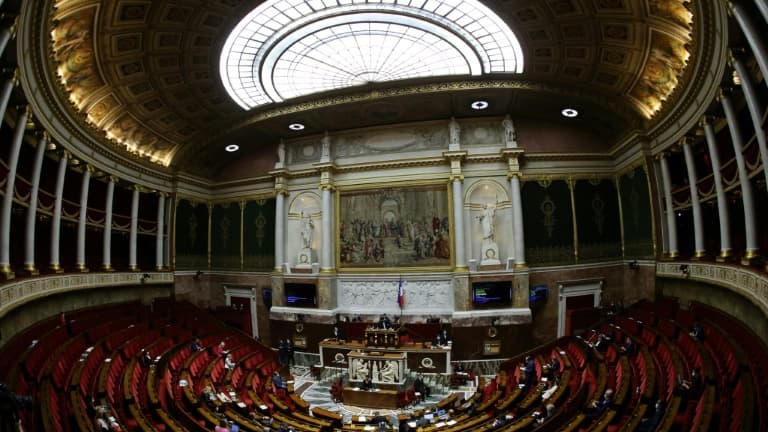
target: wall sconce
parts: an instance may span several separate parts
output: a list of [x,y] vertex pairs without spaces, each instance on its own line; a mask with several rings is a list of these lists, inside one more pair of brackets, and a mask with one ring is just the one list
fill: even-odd
[[679,266],[679,270],[683,275],[688,276],[690,273],[690,269],[688,264],[682,264]]
[[629,268],[633,270],[638,270],[640,267],[637,261],[638,260],[634,260],[628,264]]

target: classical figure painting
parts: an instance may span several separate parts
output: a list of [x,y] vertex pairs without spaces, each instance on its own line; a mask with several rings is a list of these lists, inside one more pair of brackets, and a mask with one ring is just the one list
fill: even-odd
[[339,197],[339,234],[338,249],[340,266],[350,268],[428,267],[435,266],[449,266],[451,262],[451,244],[449,216],[449,199],[446,185],[400,188],[340,192]]

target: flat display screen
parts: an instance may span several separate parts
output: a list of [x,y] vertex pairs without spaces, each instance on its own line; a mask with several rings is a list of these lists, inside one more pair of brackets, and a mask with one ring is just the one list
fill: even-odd
[[512,297],[512,286],[511,281],[495,281],[491,282],[476,282],[472,284],[473,304],[478,307],[503,307],[511,305]]

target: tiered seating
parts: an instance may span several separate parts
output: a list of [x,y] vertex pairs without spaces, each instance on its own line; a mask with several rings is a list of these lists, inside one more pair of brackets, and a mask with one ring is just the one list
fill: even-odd
[[[731,318],[697,305],[693,312],[678,308],[671,300],[658,303],[645,302],[599,324],[595,330],[613,338],[604,352],[599,352],[581,337],[566,337],[502,363],[496,378],[485,380],[466,404],[455,408],[457,395],[440,402],[443,407],[453,407],[455,424],[439,429],[449,431],[523,430],[634,431],[660,398],[666,402],[667,411],[658,430],[764,430],[764,393],[763,371],[750,372],[767,359],[763,344]],[[313,409],[295,392],[275,389],[270,376],[279,368],[273,352],[259,343],[188,306],[174,307],[167,304],[162,317],[157,317],[143,308],[132,307],[133,315],[121,313],[97,323],[90,310],[63,327],[48,321],[30,329],[30,336],[38,341],[32,346],[18,336],[5,347],[22,347],[21,362],[9,362],[6,355],[0,357],[12,370],[25,372],[14,383],[14,387],[35,394],[40,406],[40,417],[26,429],[48,431],[92,430],[88,404],[91,396],[108,403],[124,430],[161,431],[209,431],[222,418],[237,421],[243,431],[262,431],[259,416],[268,415],[274,420],[273,427],[287,425],[299,431],[359,431],[370,425],[360,422],[342,426],[339,416]],[[533,413],[542,411],[540,387],[522,388],[521,360],[531,354],[536,366],[536,381],[542,381],[542,364],[554,355],[561,362],[559,387],[546,402],[554,404],[555,413],[538,426]],[[683,396],[677,392],[677,376],[686,377],[694,367],[702,369],[705,377],[701,391]],[[587,415],[589,401],[600,398],[607,387],[614,390],[613,406],[595,418]],[[238,399],[238,406],[206,403],[199,396],[205,386]],[[211,349],[223,340],[237,362],[232,371],[223,368],[223,358]],[[689,325],[695,319],[704,321],[707,337],[703,343],[688,336]],[[636,353],[625,355],[617,345],[629,336],[637,343]],[[196,353],[190,351],[191,340],[197,335],[206,348]],[[138,358],[145,351],[159,360],[149,367]],[[497,429],[493,420],[511,414],[513,421]],[[760,347],[747,359],[738,346]],[[255,419],[244,417],[245,412],[257,413]]]

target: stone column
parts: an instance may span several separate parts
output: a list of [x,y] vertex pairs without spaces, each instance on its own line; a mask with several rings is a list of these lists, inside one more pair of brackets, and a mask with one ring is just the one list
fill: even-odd
[[755,4],[756,4],[764,20],[768,23],[768,0],[755,0]]
[[[7,46],[9,41],[15,36],[18,18],[17,16],[11,26],[5,28],[0,31],[0,56],[2,56]],[[0,1],[0,6],[2,3]]]
[[60,265],[60,231],[62,207],[64,184],[69,154],[65,152],[61,152],[57,174],[54,210],[51,227],[51,242],[50,246],[51,250],[50,269],[56,273],[64,272]]
[[745,254],[741,262],[746,265],[750,263],[753,259],[757,257],[759,249],[755,221],[755,217],[754,202],[752,188],[743,154],[743,139],[740,129],[737,115],[729,96],[725,91],[721,91],[719,98],[724,110],[730,133],[737,165],[742,198],[745,228],[746,246]]
[[[10,264],[10,234],[11,214],[17,169],[19,156],[28,118],[30,114],[28,107],[19,107],[17,111],[18,115],[8,157],[8,171],[7,178],[0,216],[0,276],[9,279],[13,279],[15,275],[11,269]],[[0,122],[2,122],[2,117],[0,117]]]
[[321,227],[321,246],[320,263],[321,271],[325,273],[332,272],[335,266],[332,254],[333,239],[332,200],[332,186],[328,185],[321,185],[322,212]]
[[280,182],[279,187],[276,183],[276,191],[275,228],[275,272],[280,273],[283,271],[283,265],[285,262],[284,250],[285,228],[285,196],[287,195],[287,191],[282,186]]
[[[659,159],[655,158],[653,162],[653,167],[654,175],[648,177],[649,181],[649,196],[656,197],[659,210],[659,231],[661,235],[662,253],[663,256],[668,255],[669,248],[667,224],[665,220],[666,215],[665,211],[664,188],[661,176],[661,167]],[[651,180],[655,182],[657,192],[654,196],[650,188],[650,184]],[[655,237],[655,229],[654,231],[654,239]]]
[[[745,8],[738,2],[728,2],[732,14],[742,31],[752,51],[756,61],[762,73],[763,77],[768,77],[768,52],[763,42],[764,35],[758,30]],[[765,83],[768,84],[768,79],[764,79]]]
[[516,134],[512,125],[507,117],[502,124],[505,126],[505,134],[507,142],[507,148],[502,150],[502,157],[507,159],[508,165],[508,169],[507,176],[509,180],[511,208],[512,208],[512,220],[515,266],[516,269],[523,269],[527,268],[525,257],[524,228],[520,181],[522,176],[520,165],[520,159],[524,153],[523,149],[517,147]]
[[[164,244],[164,235],[165,209],[166,195],[162,192],[158,192],[157,228],[156,243],[156,270],[163,270],[164,268],[163,254],[164,250],[163,246]],[[242,215],[241,217],[241,226],[242,224]]]
[[716,260],[722,262],[731,256],[731,245],[729,227],[730,227],[727,197],[724,189],[718,150],[715,134],[711,119],[704,117],[699,123],[703,127],[713,172],[713,181],[716,192],[719,219],[720,239],[720,253]]
[[464,236],[463,205],[464,207],[463,197],[462,176],[455,176],[452,181],[453,208],[454,222],[454,236],[455,258],[455,265],[456,269],[466,271],[467,267]]
[[86,165],[82,177],[80,197],[80,204],[77,235],[76,264],[77,270],[81,272],[88,272],[85,259],[86,233],[86,228],[88,204],[89,186],[91,175],[94,169],[90,166]]
[[452,185],[452,208],[454,227],[454,237],[453,241],[454,251],[454,261],[455,271],[468,272],[467,259],[468,252],[465,242],[464,211],[464,202],[462,182],[464,178],[462,173],[461,162],[463,158],[467,156],[467,152],[459,150],[458,138],[458,124],[453,118],[451,121],[451,138],[457,140],[449,145],[450,150],[442,154],[449,161],[450,165],[451,173],[449,178]]
[[110,176],[107,184],[107,188],[105,204],[105,216],[103,236],[102,270],[107,271],[113,271],[111,264],[111,240],[112,230],[113,210],[114,190],[117,179],[114,177]]
[[36,151],[34,156],[33,169],[31,177],[31,182],[32,186],[30,194],[29,206],[27,211],[25,237],[25,254],[24,269],[29,275],[33,276],[40,275],[35,265],[35,241],[36,215],[38,203],[39,186],[44,154],[48,143],[47,134],[44,133],[38,138]]
[[764,175],[768,183],[768,146],[766,143],[766,134],[763,128],[762,123],[763,107],[761,107],[758,96],[750,75],[743,61],[736,57],[731,52],[730,60],[740,79],[743,91],[747,104],[749,110],[757,141],[763,166]]
[[131,216],[129,236],[129,271],[138,271],[139,269],[137,263],[137,242],[138,220],[139,203],[140,193],[138,185],[136,185],[133,190],[131,208]]
[[[12,92],[14,87],[17,83],[17,78],[18,70],[15,70],[13,76],[5,81],[2,88],[0,92],[0,119],[3,119],[5,116]],[[0,121],[0,129],[5,122]]]
[[679,255],[677,239],[676,222],[676,217],[673,206],[670,175],[668,162],[665,154],[661,153],[660,162],[666,211],[666,218],[668,234],[669,251],[668,252],[670,258],[675,258]]
[[520,174],[515,174],[509,177],[510,183],[510,187],[511,201],[513,213],[513,232],[514,236],[515,268],[523,268],[527,267],[525,259],[524,232],[524,227],[522,205],[521,193]]
[[694,257],[698,259],[705,256],[704,233],[703,220],[699,197],[696,168],[693,153],[691,149],[691,137],[684,137],[681,141],[685,159],[690,190],[694,227],[695,251]]

